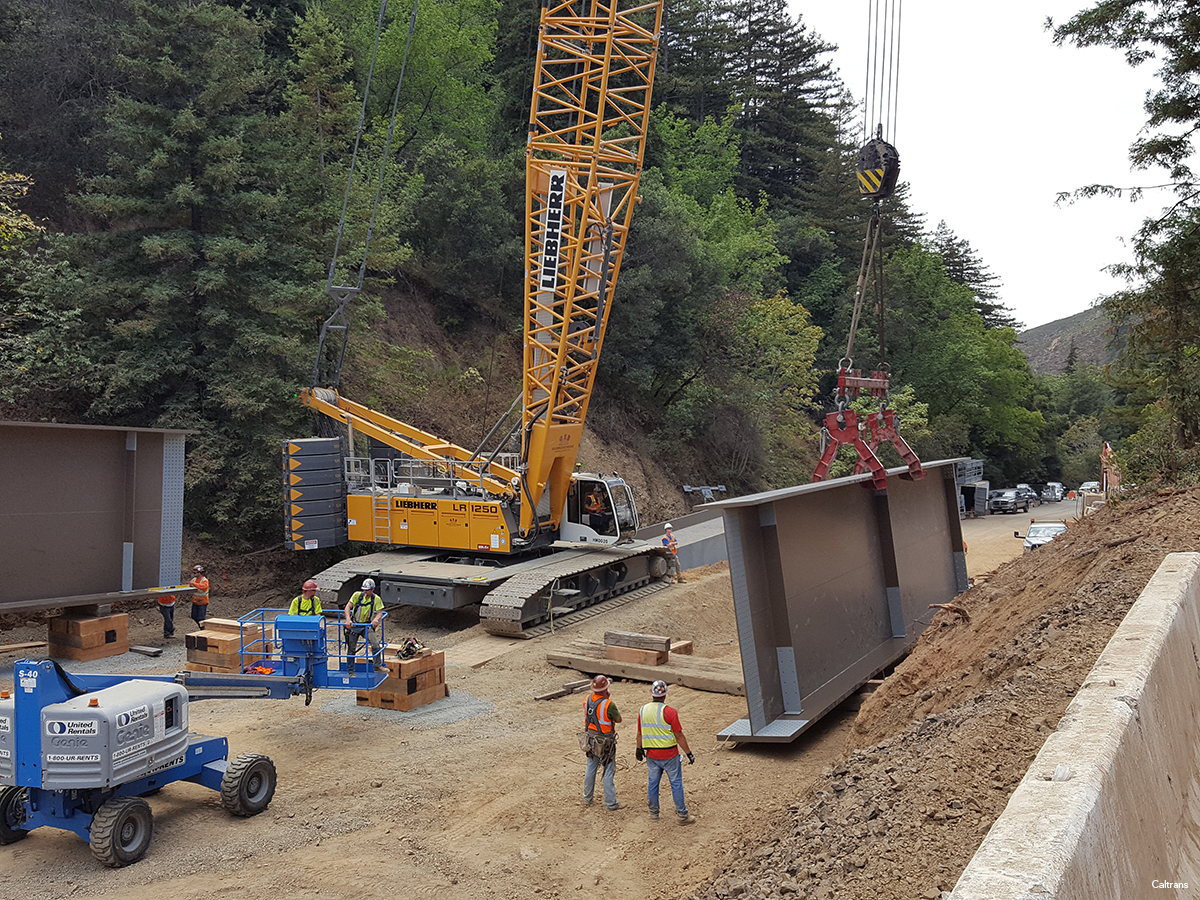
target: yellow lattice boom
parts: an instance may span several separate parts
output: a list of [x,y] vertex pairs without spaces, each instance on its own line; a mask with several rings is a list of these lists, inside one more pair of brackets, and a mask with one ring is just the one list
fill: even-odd
[[578,448],[641,174],[663,2],[580,2],[546,4],[542,6],[537,61],[527,147],[526,258],[522,456],[526,473],[521,522],[523,532],[534,526],[535,516],[557,527]]

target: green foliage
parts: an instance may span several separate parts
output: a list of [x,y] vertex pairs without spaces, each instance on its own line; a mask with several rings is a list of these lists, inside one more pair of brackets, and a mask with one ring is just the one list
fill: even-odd
[[11,253],[19,249],[44,230],[16,206],[16,202],[27,194],[34,182],[29,177],[0,170],[0,255]]
[[912,384],[917,394],[929,407],[930,421],[943,430],[939,442],[963,426],[968,430],[971,455],[988,459],[992,479],[1017,480],[1039,466],[1043,414],[1032,409],[1033,375],[1016,345],[1016,334],[1009,328],[988,328],[975,307],[972,290],[949,279],[939,256],[919,246],[895,251],[885,269],[888,288],[886,335],[894,372],[893,384]]
[[5,0],[0,5],[0,128],[6,135],[1,151],[12,168],[27,174],[37,182],[24,208],[37,218],[61,223],[69,217],[64,196],[76,187],[78,173],[93,171],[103,162],[103,152],[91,138],[101,123],[108,92],[121,80],[115,64],[115,43],[130,17],[124,0],[90,0],[84,3],[37,0]]
[[1138,485],[1161,484],[1185,487],[1200,483],[1200,447],[1184,447],[1179,440],[1175,419],[1169,407],[1163,402],[1146,408],[1144,423],[1138,432],[1128,438],[1118,456],[1123,481]]
[[974,306],[989,327],[1017,328],[1018,324],[1007,307],[1002,304],[999,296],[1000,280],[983,262],[967,240],[958,237],[942,220],[930,238],[932,248],[941,255],[948,276],[951,280],[968,288],[974,293]]
[[658,166],[667,184],[703,206],[711,204],[717,195],[727,192],[732,185],[740,157],[738,141],[733,131],[733,116],[728,114],[721,123],[710,115],[697,125],[668,111],[665,104],[652,111],[651,126],[662,159]]
[[[398,153],[412,161],[423,145],[444,136],[456,144],[478,150],[487,146],[497,111],[495,99],[486,91],[496,33],[498,4],[495,0],[457,0],[420,6],[406,65],[403,56],[408,40],[411,4],[389,4],[384,33],[380,36],[367,113],[373,121],[389,120],[402,67],[404,79],[397,102],[398,118]],[[379,0],[321,0],[320,9],[345,34],[354,59],[358,85],[365,84],[378,22]]]
[[71,276],[60,281],[54,307],[64,315],[79,308],[85,328],[81,352],[95,365],[95,389],[77,392],[91,421],[196,429],[189,441],[186,514],[189,522],[232,539],[262,536],[277,523],[278,440],[301,429],[302,408],[291,399],[310,361],[298,336],[314,324],[322,304],[316,290],[321,266],[313,254],[317,228],[302,223],[306,205],[289,196],[289,178],[298,167],[289,132],[266,112],[262,27],[222,4],[130,0],[136,20],[124,37],[119,62],[126,76],[122,92],[112,98],[103,139],[108,155],[107,174],[88,178],[76,205],[105,228],[60,240],[72,262]]
[[1127,343],[1117,362],[1146,386],[1152,397],[1160,398],[1177,423],[1177,441],[1184,449],[1200,444],[1200,290],[1197,279],[1200,274],[1200,236],[1197,232],[1200,210],[1188,213],[1178,212],[1169,216],[1162,232],[1144,229],[1135,245],[1138,261],[1120,269],[1137,285],[1104,300],[1105,310],[1114,323],[1129,323]]
[[1062,470],[1062,478],[1065,484],[1077,485],[1085,481],[1098,479],[1100,468],[1100,457],[1104,442],[1099,432],[1100,421],[1097,417],[1085,415],[1075,418],[1058,439],[1057,448]]

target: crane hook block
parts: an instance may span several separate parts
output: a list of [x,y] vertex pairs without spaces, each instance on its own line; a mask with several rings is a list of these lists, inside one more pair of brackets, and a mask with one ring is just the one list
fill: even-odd
[[862,147],[859,152],[857,167],[858,180],[862,197],[874,200],[881,200],[892,196],[896,186],[900,170],[900,159],[895,147],[880,138],[875,138]]

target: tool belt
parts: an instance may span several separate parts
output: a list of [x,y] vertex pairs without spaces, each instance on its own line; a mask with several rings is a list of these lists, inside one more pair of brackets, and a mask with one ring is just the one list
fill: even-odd
[[617,736],[615,732],[603,733],[589,729],[578,734],[581,748],[589,758],[596,759],[605,765],[615,760]]

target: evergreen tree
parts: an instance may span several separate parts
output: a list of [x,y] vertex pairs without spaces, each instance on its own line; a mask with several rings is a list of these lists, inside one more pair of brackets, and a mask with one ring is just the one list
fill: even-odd
[[988,326],[998,328],[1016,328],[1020,325],[1011,314],[1011,310],[1000,301],[1000,279],[983,263],[978,254],[966,239],[959,238],[942,219],[929,239],[933,250],[941,254],[948,278],[969,288],[974,294],[974,305]]
[[287,133],[265,111],[263,27],[221,3],[174,0],[129,0],[133,23],[122,39],[123,90],[113,96],[106,119],[107,174],[87,179],[77,207],[104,227],[66,240],[83,282],[76,300],[89,330],[90,352],[101,383],[86,412],[90,421],[194,429],[188,454],[186,516],[191,525],[241,540],[260,535],[279,518],[278,449],[280,437],[298,432],[305,417],[293,398],[311,359],[298,337],[319,311],[320,266],[292,216],[304,212],[286,194],[293,161]]
[[740,196],[754,198],[763,193],[770,197],[772,207],[784,213],[796,210],[809,197],[819,172],[822,152],[835,142],[835,114],[841,88],[828,57],[833,48],[816,38],[800,22],[793,22],[783,0],[739,0],[731,7],[736,36],[730,70],[734,95],[742,110],[737,123],[742,152],[737,186]]
[[65,196],[76,188],[78,173],[94,173],[103,166],[103,155],[92,137],[99,126],[109,90],[121,79],[114,60],[117,37],[130,18],[124,0],[91,0],[85,4],[59,0],[5,0],[0,5],[0,131],[7,136],[0,150],[12,168],[30,175],[37,184],[24,206],[35,217],[63,224],[69,217]]

